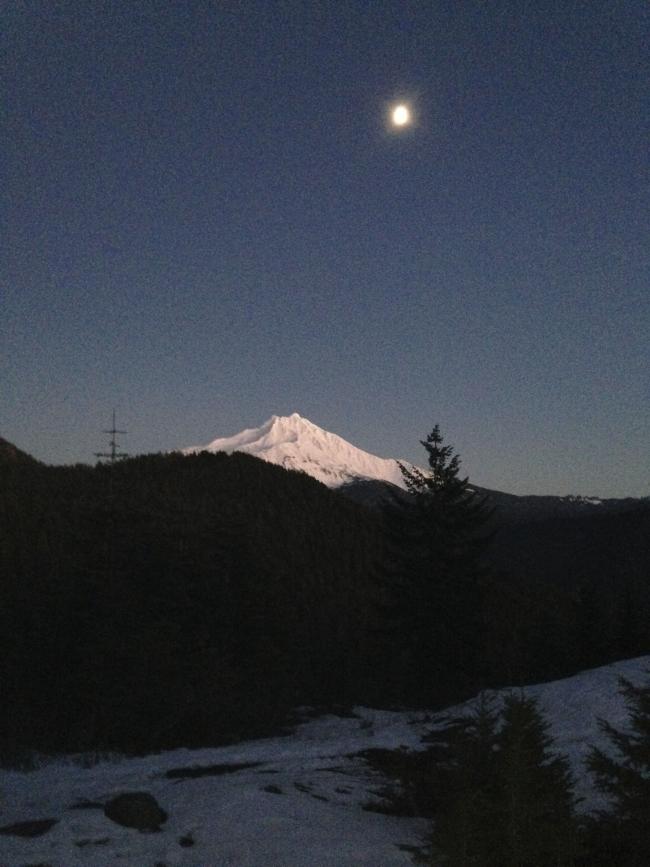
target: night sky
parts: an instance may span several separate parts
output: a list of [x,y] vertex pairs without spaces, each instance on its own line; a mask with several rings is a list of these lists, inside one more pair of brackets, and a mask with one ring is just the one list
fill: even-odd
[[[126,451],[137,453],[199,444],[295,411],[372,453],[424,461],[420,440],[438,423],[474,482],[510,492],[632,496],[650,495],[650,250],[648,182],[650,5],[644,0],[391,2],[234,0],[230,2],[67,2],[15,0],[2,4],[6,147],[3,205],[0,434],[47,463],[94,462],[93,452],[105,449],[114,406]],[[389,109],[398,100],[410,105],[415,122],[399,130],[389,127]]]

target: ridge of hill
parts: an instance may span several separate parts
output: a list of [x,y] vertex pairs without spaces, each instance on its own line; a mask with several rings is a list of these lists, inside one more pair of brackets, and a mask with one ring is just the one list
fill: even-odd
[[0,436],[0,464],[19,464],[35,464],[39,463],[35,457],[20,449],[12,443]]

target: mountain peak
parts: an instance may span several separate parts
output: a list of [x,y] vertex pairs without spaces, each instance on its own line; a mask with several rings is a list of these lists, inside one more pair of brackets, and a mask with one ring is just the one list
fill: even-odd
[[401,471],[396,460],[378,457],[356,447],[337,435],[327,431],[302,416],[297,411],[288,416],[274,415],[258,428],[246,429],[233,436],[218,438],[206,445],[184,449],[185,454],[206,451],[245,452],[289,469],[303,471],[330,487],[334,488],[350,482],[361,480],[380,480],[404,487]]

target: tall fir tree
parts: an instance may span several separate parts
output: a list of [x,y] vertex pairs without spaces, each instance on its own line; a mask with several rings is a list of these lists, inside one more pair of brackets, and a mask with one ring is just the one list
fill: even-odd
[[433,733],[426,740],[431,744],[426,760],[433,760],[433,772],[429,780],[434,791],[435,820],[431,837],[431,864],[438,864],[442,856],[449,867],[468,867],[479,864],[488,867],[498,864],[500,835],[498,806],[499,784],[496,745],[496,736],[498,717],[489,698],[483,693],[471,714],[453,719],[442,729]]
[[547,724],[532,699],[512,694],[505,699],[500,715],[495,714],[490,703],[483,699],[469,716],[458,719],[433,737],[438,760],[431,780],[439,793],[432,837],[432,863],[458,867],[566,867],[575,864],[578,841],[571,776],[566,758],[554,754]]
[[502,714],[503,723],[497,738],[497,746],[499,755],[500,785],[499,808],[502,833],[502,854],[498,863],[504,867],[537,867],[541,865],[554,865],[558,867],[574,864],[578,848],[578,836],[574,810],[573,782],[567,758],[552,752],[553,741],[548,732],[549,727],[532,698],[514,694],[506,697]]
[[460,459],[451,446],[445,446],[437,424],[422,444],[428,454],[428,472],[400,465],[410,497],[399,518],[398,529],[401,540],[401,574],[395,604],[405,641],[410,677],[408,700],[431,705],[440,705],[470,693],[480,684],[482,599],[487,570],[484,557],[489,535],[485,526],[491,514],[485,499],[470,488],[467,478],[460,477]]
[[[590,828],[590,840],[594,864],[616,863],[618,867],[639,867],[650,864],[650,670],[649,679],[645,685],[638,687],[625,678],[620,678],[620,689],[629,712],[629,727],[627,731],[618,730],[605,720],[598,722],[612,744],[614,756],[598,748],[593,749],[587,759],[587,767],[594,776],[597,788],[611,800],[611,810],[599,814]],[[597,860],[605,853],[605,860]]]

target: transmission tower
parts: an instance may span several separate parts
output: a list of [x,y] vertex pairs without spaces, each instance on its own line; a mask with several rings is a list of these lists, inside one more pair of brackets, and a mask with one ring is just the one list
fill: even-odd
[[94,453],[97,458],[105,458],[109,460],[111,464],[128,457],[128,453],[120,451],[117,440],[117,435],[127,433],[127,431],[116,429],[116,415],[115,410],[113,410],[112,417],[112,426],[110,430],[104,430],[103,433],[110,434],[111,438],[109,442],[109,452],[101,453]]

